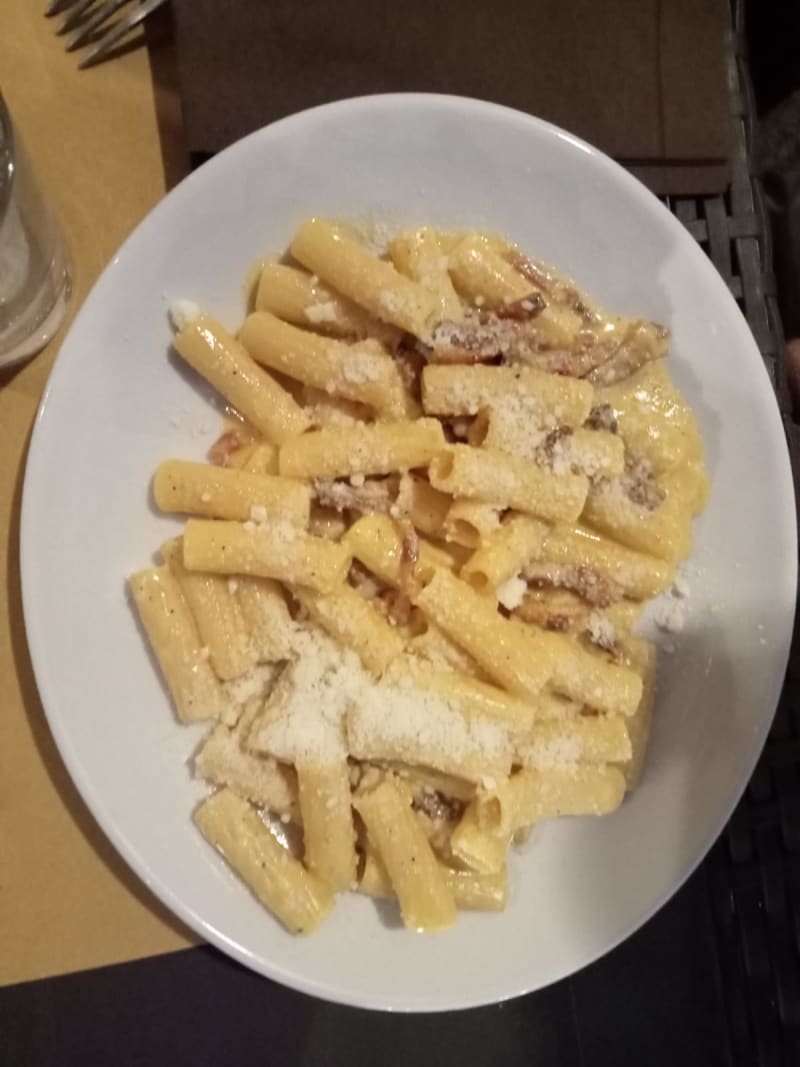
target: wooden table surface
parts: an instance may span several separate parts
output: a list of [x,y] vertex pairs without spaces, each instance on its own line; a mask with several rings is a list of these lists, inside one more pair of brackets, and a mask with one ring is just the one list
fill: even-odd
[[54,32],[57,20],[44,18],[45,1],[5,0],[0,38],[0,85],[40,181],[56,209],[73,262],[73,290],[66,322],[49,346],[29,364],[0,376],[0,814],[0,985],[156,954],[192,944],[192,937],[158,904],[106,841],[74,788],[54,746],[37,693],[24,633],[19,574],[19,513],[27,446],[36,411],[65,330],[98,276],[125,238],[163,195],[182,168],[180,117],[176,92],[166,82],[176,66],[167,40],[149,50],[141,46],[95,68],[79,72],[75,54],[68,54]]

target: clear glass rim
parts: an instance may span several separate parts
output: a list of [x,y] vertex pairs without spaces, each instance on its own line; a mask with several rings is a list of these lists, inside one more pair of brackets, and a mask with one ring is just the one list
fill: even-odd
[[10,199],[14,175],[14,146],[13,129],[10,114],[0,91],[0,225],[4,220]]

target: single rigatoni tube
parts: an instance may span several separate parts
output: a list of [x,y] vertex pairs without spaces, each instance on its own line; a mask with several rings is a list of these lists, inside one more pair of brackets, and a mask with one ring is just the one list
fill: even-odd
[[[550,522],[574,522],[581,515],[590,486],[586,476],[569,473],[556,474],[532,461],[498,451],[464,445],[452,445],[443,450],[429,462],[429,478],[435,487],[456,497],[484,501],[525,512]],[[287,448],[295,447],[293,441]]]
[[445,875],[433,852],[425,834],[411,809],[406,796],[390,779],[383,779],[375,789],[356,795],[355,805],[365,824],[369,838],[388,874],[399,903],[404,925],[415,930],[438,930],[451,925],[456,919],[456,905]]
[[203,314],[183,328],[174,338],[174,346],[181,357],[216,389],[257,430],[271,442],[279,444],[305,431],[310,424],[309,419],[287,391],[280,386],[269,374],[255,363],[241,344],[210,316]]
[[625,445],[621,437],[610,432],[579,427],[547,444],[542,431],[538,433],[522,416],[524,409],[515,404],[502,403],[498,409],[483,408],[473,423],[468,438],[470,444],[503,451],[549,465],[557,472],[569,470],[592,477],[617,477],[624,471]]
[[553,665],[551,684],[556,691],[593,709],[612,715],[630,716],[634,714],[642,694],[642,680],[631,668],[608,661],[603,651],[586,649],[572,636],[541,631],[537,628],[512,619],[510,625],[535,632],[541,643],[549,648]]
[[505,777],[510,771],[513,746],[506,725],[488,717],[465,713],[453,702],[448,701],[438,694],[416,685],[408,674],[404,684],[384,683],[374,700],[352,704],[347,713],[347,736],[349,752],[357,758],[368,760],[389,760],[424,766],[474,782],[480,781],[486,776]]
[[478,824],[485,831],[504,840],[517,830],[545,819],[566,815],[603,815],[615,810],[621,803],[626,789],[623,774],[616,767],[601,765],[576,765],[558,769],[538,770],[528,769],[519,771],[510,778],[498,784],[495,789],[479,795],[475,801]]
[[280,844],[247,802],[225,787],[201,803],[194,813],[194,820],[204,837],[215,847],[261,902],[291,933],[306,934],[313,932],[330,911],[333,904],[333,893],[327,885],[311,873]]
[[288,477],[341,477],[356,474],[372,475],[383,474],[425,466],[444,448],[445,441],[441,425],[435,418],[313,431],[282,447],[279,460],[281,474]]
[[579,427],[585,422],[591,410],[594,388],[587,382],[526,367],[485,365],[457,366],[428,364],[424,369],[422,377],[422,402],[425,413],[443,416],[476,416],[484,407],[498,408],[508,401],[515,405],[521,399],[527,402],[531,412],[538,415],[533,425]]
[[156,505],[163,511],[239,521],[250,520],[253,508],[265,508],[267,513],[291,522],[300,527],[306,527],[309,519],[311,495],[310,487],[298,481],[269,474],[257,474],[244,470],[169,458],[159,465],[153,479],[153,492]]
[[296,766],[304,844],[304,861],[307,868],[335,891],[340,892],[350,888],[355,878],[356,866],[355,837],[352,817],[349,772],[346,760],[323,764],[299,761]]
[[321,592],[331,591],[344,580],[352,558],[350,552],[342,545],[306,534],[287,523],[274,525],[263,523],[248,529],[245,524],[213,520],[189,519],[184,534],[184,564],[188,570],[231,575],[248,575],[275,579],[284,582],[307,586]]

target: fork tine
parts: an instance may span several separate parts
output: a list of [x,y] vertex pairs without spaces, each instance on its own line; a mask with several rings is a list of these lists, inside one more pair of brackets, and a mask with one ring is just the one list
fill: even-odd
[[51,2],[46,9],[44,13],[47,18],[60,13],[73,4],[76,0],[51,0]]
[[145,0],[136,10],[118,20],[109,30],[84,56],[78,65],[82,69],[101,61],[116,44],[132,29],[141,22],[152,12],[164,4],[167,0]]
[[75,0],[70,10],[56,31],[59,36],[73,29],[79,24],[82,19],[84,14],[95,0]]
[[77,31],[65,45],[66,51],[72,51],[86,43],[95,31],[118,10],[130,0],[108,0],[99,4],[88,16]]

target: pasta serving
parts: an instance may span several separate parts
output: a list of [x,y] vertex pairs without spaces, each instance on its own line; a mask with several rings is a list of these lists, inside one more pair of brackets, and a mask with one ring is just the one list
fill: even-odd
[[210,315],[184,306],[174,341],[176,352],[223,396],[235,417],[204,463],[167,458],[154,474],[153,495],[161,511],[186,516],[182,534],[161,547],[159,563],[130,577],[132,597],[181,722],[209,721],[193,770],[214,789],[193,814],[198,829],[288,931],[309,933],[326,917],[339,891],[396,899],[406,927],[428,931],[450,926],[459,908],[499,910],[507,903],[507,854],[543,819],[614,812],[642,774],[654,696],[656,649],[633,632],[643,604],[669,588],[691,547],[692,521],[707,495],[702,442],[693,416],[666,371],[667,331],[651,322],[610,314],[566,280],[496,235],[444,233],[428,227],[396,236],[378,256],[347,225],[313,218],[300,227],[285,258],[263,265],[250,311],[235,337]]

